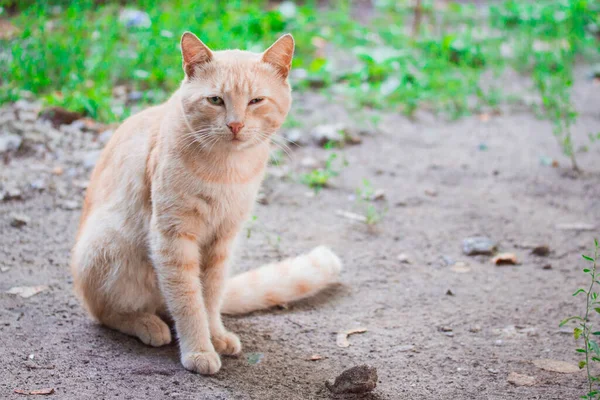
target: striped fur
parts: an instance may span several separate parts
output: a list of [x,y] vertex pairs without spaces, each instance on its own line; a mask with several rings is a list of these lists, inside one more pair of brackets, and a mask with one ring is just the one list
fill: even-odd
[[341,262],[337,255],[325,246],[319,246],[307,254],[277,263],[269,264],[236,276],[227,281],[224,304],[221,309],[224,314],[241,314],[268,308],[277,305],[283,305],[315,294],[332,283],[336,282],[342,267]]

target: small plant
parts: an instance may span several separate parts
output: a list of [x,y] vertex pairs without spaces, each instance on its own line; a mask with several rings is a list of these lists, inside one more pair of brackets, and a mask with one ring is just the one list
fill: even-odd
[[363,179],[362,186],[357,189],[357,201],[359,206],[364,209],[364,213],[366,220],[367,225],[371,226],[375,225],[381,221],[383,217],[385,212],[380,212],[377,208],[372,202],[372,201],[376,200],[377,193],[368,179]]
[[[309,173],[301,175],[301,182],[307,185],[317,193],[322,189],[326,187],[331,179],[339,175],[341,168],[347,166],[347,161],[343,157],[341,161],[341,166],[335,166],[338,164],[339,156],[336,152],[332,152],[328,157],[323,168],[316,168]],[[331,142],[326,144],[325,148],[330,149],[334,146]]]
[[278,253],[280,253],[281,236],[268,231],[266,227],[258,221],[258,216],[253,215],[250,220],[246,224],[246,238],[250,239],[253,233],[257,232],[265,237],[268,244],[270,246]]
[[573,316],[566,319],[561,322],[559,326],[563,326],[571,321],[577,321],[578,325],[573,332],[575,340],[583,339],[585,345],[581,348],[577,348],[576,351],[585,355],[585,359],[579,362],[579,368],[586,368],[588,388],[587,389],[587,394],[580,396],[584,399],[600,399],[600,394],[598,382],[600,382],[600,377],[593,376],[591,370],[591,362],[600,362],[600,347],[597,341],[591,339],[595,336],[600,336],[600,331],[593,331],[590,319],[590,314],[593,311],[600,314],[600,300],[598,300],[598,292],[594,285],[599,284],[597,273],[597,267],[599,256],[600,245],[597,239],[594,240],[594,257],[583,255],[584,259],[592,264],[592,268],[584,268],[582,271],[590,276],[590,284],[587,290],[583,288],[579,288],[573,295],[585,294],[586,300],[586,307],[584,316]]
[[277,148],[279,149],[276,149],[270,153],[269,162],[270,165],[278,166],[283,164],[285,158],[286,152],[281,148]]
[[333,168],[333,163],[338,157],[337,153],[331,153],[327,159],[326,163],[324,168],[317,168],[313,170],[309,173],[302,175],[301,180],[302,182],[315,190],[315,193],[318,193],[322,188],[326,187],[331,178],[339,175],[339,172]]
[[254,228],[257,222],[258,218],[256,215],[253,215],[251,219],[247,222],[247,238],[249,239],[251,236]]

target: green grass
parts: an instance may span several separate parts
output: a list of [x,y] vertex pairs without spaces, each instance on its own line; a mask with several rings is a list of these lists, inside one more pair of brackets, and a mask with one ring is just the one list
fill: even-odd
[[[213,49],[238,48],[261,51],[284,32],[293,32],[297,43],[293,83],[296,90],[319,88],[333,98],[342,98],[351,109],[371,108],[413,114],[420,108],[429,109],[451,119],[497,107],[508,99],[499,85],[491,85],[482,77],[490,71],[497,75],[507,68],[513,68],[531,77],[535,88],[542,98],[543,116],[553,123],[555,133],[567,156],[574,157],[570,129],[576,115],[569,98],[573,66],[578,59],[598,57],[600,24],[600,4],[592,0],[551,0],[532,2],[509,0],[479,9],[467,4],[423,1],[423,20],[413,35],[411,23],[414,12],[410,1],[380,0],[371,21],[362,24],[351,17],[352,5],[348,0],[332,0],[328,7],[319,9],[315,0],[307,1],[286,10],[266,1],[198,2],[183,0],[164,2],[153,0],[128,1],[126,6],[146,11],[152,23],[149,27],[126,27],[118,21],[121,6],[118,2],[85,0],[71,1],[27,1],[14,8],[15,0],[0,0],[0,4],[16,13],[10,16],[11,23],[19,28],[15,37],[0,41],[0,102],[18,99],[24,91],[30,91],[48,103],[83,112],[102,121],[121,120],[130,113],[132,107],[161,102],[179,85],[182,75],[178,41],[182,31],[192,30]],[[114,94],[115,86],[141,92],[139,101],[125,101]],[[503,44],[511,50],[508,55],[500,51]]]
[[593,256],[582,255],[585,260],[590,264],[590,268],[584,268],[583,272],[589,276],[589,285],[585,288],[580,288],[573,293],[573,297],[581,294],[585,294],[586,307],[582,316],[574,316],[567,318],[560,323],[560,326],[564,326],[573,321],[578,324],[573,330],[573,336],[576,341],[583,339],[583,346],[576,349],[577,353],[583,354],[584,360],[579,361],[579,369],[585,369],[587,378],[587,391],[579,398],[591,400],[596,400],[600,399],[600,376],[595,376],[592,370],[592,363],[596,364],[600,362],[600,346],[595,337],[600,336],[600,331],[594,331],[595,325],[592,321],[592,314],[600,314],[600,304],[599,295],[597,291],[598,277],[598,272],[597,268],[600,257],[600,246],[598,240],[594,238],[594,247]]
[[[340,171],[343,167],[347,166],[347,162],[343,156],[341,160],[336,152],[331,152],[325,162],[325,166],[322,168],[317,168],[307,173],[301,175],[300,178],[301,182],[312,188],[317,194],[322,189],[328,186],[331,179],[339,175]],[[326,147],[329,151],[333,147],[330,143]]]

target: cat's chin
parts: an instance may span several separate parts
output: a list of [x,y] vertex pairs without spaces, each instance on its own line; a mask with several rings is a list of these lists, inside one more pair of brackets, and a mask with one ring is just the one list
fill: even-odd
[[250,151],[256,148],[264,143],[263,141],[257,141],[250,139],[233,139],[235,140],[230,140],[225,143],[223,147],[230,151],[234,151],[238,152],[245,151]]

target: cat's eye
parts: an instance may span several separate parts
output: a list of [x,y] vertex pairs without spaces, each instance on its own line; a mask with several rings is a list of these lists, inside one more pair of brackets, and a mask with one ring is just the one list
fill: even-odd
[[209,102],[210,103],[214,105],[220,106],[224,104],[223,99],[220,97],[216,96],[212,96],[207,98]]
[[265,99],[261,98],[256,98],[252,99],[249,103],[250,104],[256,104],[261,102]]

